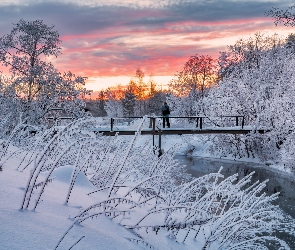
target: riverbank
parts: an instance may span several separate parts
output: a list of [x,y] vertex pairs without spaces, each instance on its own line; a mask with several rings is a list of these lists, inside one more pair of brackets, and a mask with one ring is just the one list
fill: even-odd
[[[275,168],[259,163],[240,161],[236,161],[228,159],[218,159],[210,157],[190,156],[177,154],[175,157],[181,165],[184,165],[187,173],[196,178],[212,173],[217,172],[222,167],[221,175],[224,175],[224,179],[238,173],[237,182],[254,171],[250,185],[256,182],[262,182],[268,180],[263,191],[269,196],[279,193],[278,199],[272,202],[273,204],[278,205],[280,209],[290,216],[290,221],[295,221],[295,195],[294,191],[295,181],[295,176]],[[281,232],[274,235],[287,242],[291,249],[295,249],[295,235],[291,235],[287,233]]]
[[[222,161],[231,161],[243,163],[248,163],[257,164],[257,166],[263,166],[271,169],[274,171],[279,171],[276,173],[283,175],[290,176],[291,178],[295,178],[295,173],[291,171],[291,169],[287,167],[282,163],[277,163],[270,161],[263,161],[258,158],[249,157],[235,158],[229,155],[225,157],[221,156],[216,151],[216,155],[209,150],[212,143],[209,136],[197,135],[182,135],[170,136],[172,135],[167,136],[163,135],[162,138],[162,148],[164,152],[168,150],[172,147],[178,147],[177,151],[179,155],[184,155],[190,157],[200,157],[204,158],[217,160]],[[158,141],[156,137],[156,145]]]

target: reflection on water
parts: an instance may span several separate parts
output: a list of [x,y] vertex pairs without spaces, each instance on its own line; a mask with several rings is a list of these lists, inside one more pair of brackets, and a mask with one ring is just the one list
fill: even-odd
[[[295,177],[293,176],[266,166],[253,163],[240,162],[215,159],[204,158],[200,157],[190,157],[181,155],[177,155],[176,158],[182,165],[186,165],[187,174],[188,173],[195,177],[199,177],[206,174],[218,171],[222,165],[223,169],[221,173],[225,176],[225,178],[232,175],[237,173],[239,174],[238,179],[241,179],[248,174],[254,171],[256,171],[252,178],[252,182],[256,182],[258,180],[261,182],[267,179],[269,180],[266,185],[265,192],[269,195],[280,192],[279,198],[273,203],[278,205],[283,211],[290,215],[295,219]],[[277,236],[286,241],[289,245],[291,249],[295,249],[295,241],[294,237],[278,235]]]

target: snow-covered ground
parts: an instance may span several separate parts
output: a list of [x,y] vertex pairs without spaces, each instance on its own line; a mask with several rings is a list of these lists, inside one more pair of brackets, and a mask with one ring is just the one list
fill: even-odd
[[[0,174],[0,219],[1,223],[0,230],[0,250],[37,249],[141,249],[202,249],[203,245],[201,234],[196,238],[183,234],[176,235],[187,241],[177,241],[171,233],[164,230],[151,230],[152,226],[146,229],[145,238],[142,239],[121,225],[128,225],[128,221],[133,222],[143,217],[147,212],[145,207],[136,206],[136,214],[133,218],[126,216],[121,220],[111,219],[102,215],[95,216],[82,222],[73,224],[76,216],[89,206],[108,199],[107,192],[94,193],[93,195],[86,195],[97,189],[90,182],[84,174],[79,174],[74,186],[68,203],[66,205],[66,198],[68,193],[73,167],[68,165],[58,167],[53,172],[41,200],[36,210],[31,208],[21,209],[26,189],[32,169],[32,165],[22,171],[16,170],[20,160],[16,157],[12,157],[3,164]],[[165,152],[178,145],[177,153],[185,153],[198,154],[204,156],[210,156],[206,149],[207,145],[205,141],[186,136],[162,136],[162,146]],[[220,225],[226,221],[231,221],[230,215],[226,214],[224,218],[213,223],[211,229],[217,230]],[[147,225],[156,222],[160,217],[155,213],[146,220]],[[139,136],[136,143],[142,145],[151,138]],[[243,194],[249,201],[256,198],[241,192],[241,198]],[[33,194],[30,203],[36,202],[34,193],[41,192],[38,188]],[[218,244],[213,243],[209,249],[218,249]],[[41,172],[38,180],[42,179],[42,174],[45,181],[46,173]],[[248,201],[241,199],[240,203],[245,207]],[[211,233],[205,227],[203,235]],[[176,211],[176,216],[181,220],[182,215]],[[240,192],[234,185],[232,190]],[[81,218],[89,215],[86,211]],[[124,161],[121,157],[117,162]],[[275,215],[271,212],[267,216]],[[215,193],[214,188],[210,195]],[[182,206],[187,203],[178,203]],[[183,191],[187,190],[184,185]],[[97,208],[96,212],[102,211]],[[266,227],[271,226],[266,223]]]
[[[29,167],[23,171],[16,170],[20,160],[11,158],[10,160],[5,162],[0,173],[0,219],[1,223],[0,230],[0,250],[7,250],[34,249],[54,249],[63,235],[73,223],[75,217],[82,209],[91,205],[97,202],[97,197],[93,196],[87,194],[97,189],[89,181],[85,175],[80,173],[75,183],[69,203],[65,204],[73,167],[67,166],[60,167],[54,171],[52,175],[53,179],[46,188],[44,199],[38,206],[38,210],[28,209],[22,210],[21,207],[30,172]],[[91,220],[88,220],[73,228],[65,237],[57,249],[92,249],[148,249],[153,246],[157,249],[193,249],[195,242],[179,243],[168,237],[157,238],[155,232],[151,233],[148,240],[154,244],[151,247],[126,229],[104,216],[98,216]],[[138,143],[143,143],[147,138],[141,138]],[[139,239],[139,241],[135,243],[133,239]],[[177,142],[177,140],[170,142],[173,143]]]
[[[80,173],[73,189],[69,203],[65,204],[66,196],[68,192],[71,175],[73,170],[73,166],[64,166],[57,169],[52,173],[53,180],[47,185],[44,197],[36,210],[30,209],[21,210],[25,189],[29,179],[31,169],[27,168],[22,171],[16,169],[19,163],[19,159],[15,158],[10,158],[2,167],[2,171],[0,171],[0,219],[1,223],[0,230],[0,250],[7,250],[34,249],[54,249],[63,235],[72,224],[76,215],[84,208],[96,203],[98,198],[87,194],[97,189],[89,181],[85,175]],[[73,228],[67,235],[57,249],[70,249],[73,245],[73,249],[149,249],[145,242],[131,242],[137,237],[126,229],[104,216],[98,216],[91,220],[88,220]],[[167,237],[165,240],[150,236],[153,238],[153,245],[159,249],[190,249],[190,246],[175,242]],[[146,138],[141,138],[138,143],[143,143]],[[80,240],[76,245],[74,244]]]
[[[0,208],[0,219],[1,223],[0,230],[0,250],[7,250],[34,249],[54,249],[63,234],[73,222],[71,219],[79,212],[81,205],[86,206],[94,203],[94,199],[87,195],[87,193],[94,190],[85,176],[81,175],[77,181],[72,194],[71,199],[68,205],[64,205],[72,170],[72,167],[62,167],[53,173],[54,181],[46,188],[46,199],[41,203],[36,211],[29,210],[25,211],[20,210],[25,188],[29,177],[29,169],[22,172],[15,170],[15,165],[13,161],[9,161],[4,165],[3,169],[0,173],[0,199],[1,203]],[[138,245],[132,243],[126,239],[134,236],[129,232],[121,226],[117,225],[103,215],[93,220],[87,221],[80,227],[76,227],[69,237],[65,241],[64,245],[59,249],[69,249],[82,235],[87,239],[82,239],[81,246],[77,245],[74,249],[138,249]]]

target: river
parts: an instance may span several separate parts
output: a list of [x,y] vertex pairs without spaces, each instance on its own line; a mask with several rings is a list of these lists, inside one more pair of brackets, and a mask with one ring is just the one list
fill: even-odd
[[[222,174],[227,177],[237,173],[239,174],[238,179],[242,179],[246,175],[254,171],[256,171],[252,178],[252,183],[258,180],[261,182],[267,179],[269,180],[264,191],[269,195],[280,192],[279,198],[273,203],[278,205],[286,213],[290,215],[295,219],[295,175],[293,175],[277,170],[266,165],[248,162],[242,162],[230,160],[225,160],[208,158],[183,156],[184,155],[177,155],[176,158],[181,164],[186,166],[186,171],[194,177],[199,177],[206,174],[218,171],[221,166],[223,167]],[[277,234],[278,237],[286,241],[289,245],[291,249],[295,249],[295,238],[285,234]]]

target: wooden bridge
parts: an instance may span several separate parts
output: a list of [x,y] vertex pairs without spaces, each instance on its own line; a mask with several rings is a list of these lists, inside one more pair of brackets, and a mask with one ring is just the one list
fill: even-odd
[[[213,119],[206,116],[195,116],[183,117],[169,116],[171,128],[162,128],[162,116],[154,117],[149,117],[149,122],[148,126],[144,127],[140,130],[141,135],[152,135],[152,144],[154,148],[157,148],[158,156],[162,156],[162,150],[161,146],[162,140],[162,135],[172,135],[195,134],[245,134],[249,133],[254,130],[250,126],[245,126],[245,121],[244,116],[235,115],[237,116],[224,116],[216,117]],[[115,122],[122,121],[128,122],[129,124],[136,119],[141,119],[144,117],[123,117],[119,118],[109,118],[109,127],[97,128],[92,129],[93,132],[101,134],[105,136],[124,135],[134,135],[138,130],[133,130],[127,127],[120,127],[116,126]],[[184,122],[181,127],[176,127],[181,121],[189,121],[190,126],[188,127],[183,126]],[[155,136],[158,136],[158,145],[155,145]],[[256,132],[261,133],[265,133],[265,130],[256,130]],[[174,124],[173,120],[178,121]]]
[[[206,116],[189,116],[185,117],[171,116],[169,117],[171,126],[170,128],[162,128],[162,123],[159,124],[159,119],[162,120],[162,116],[153,117],[149,117],[149,124],[148,128],[144,128],[139,132],[143,135],[172,135],[195,134],[245,134],[249,133],[253,130],[250,126],[245,126],[245,121],[244,116],[235,115],[237,116],[220,116],[213,119]],[[128,128],[115,126],[115,121],[128,121],[129,124],[136,119],[141,119],[144,117],[121,117],[117,118],[108,118],[110,122],[108,127],[95,128],[91,131],[107,136],[122,135],[133,135],[138,131]],[[180,127],[174,126],[173,120],[177,120],[179,122],[177,124],[184,120],[189,121],[190,125],[188,128],[184,126]],[[263,133],[266,131],[261,129],[255,131],[259,133]],[[232,126],[224,126],[224,120],[227,124],[231,123]]]
[[[248,126],[245,126],[245,120],[244,116],[240,115],[232,115],[218,116],[213,118],[203,115],[199,116],[185,116],[187,117],[170,116],[172,128],[160,128],[163,126],[161,124],[157,124],[157,120],[161,120],[164,118],[161,116],[154,116],[148,117],[150,121],[148,128],[141,129],[140,133],[143,135],[172,135],[195,134],[245,134],[250,133],[254,129]],[[96,133],[99,133],[105,136],[124,135],[134,135],[138,130],[133,130],[125,126],[120,128],[115,126],[115,121],[124,121],[128,120],[129,125],[134,119],[142,119],[144,116],[139,116],[137,117],[127,117],[105,118],[102,119],[109,119],[109,125],[107,126],[93,128],[92,131]],[[59,122],[63,120],[73,120],[73,117],[59,116],[50,116],[46,119],[54,121],[56,125],[59,125]],[[177,127],[173,126],[173,120],[181,121],[189,121],[191,126],[193,124],[196,126],[184,127],[186,126]],[[64,112],[63,108],[53,108],[49,111],[54,112]],[[264,134],[265,130],[261,129],[260,130],[256,130],[256,132]],[[227,122],[227,126],[224,125],[225,120]]]

